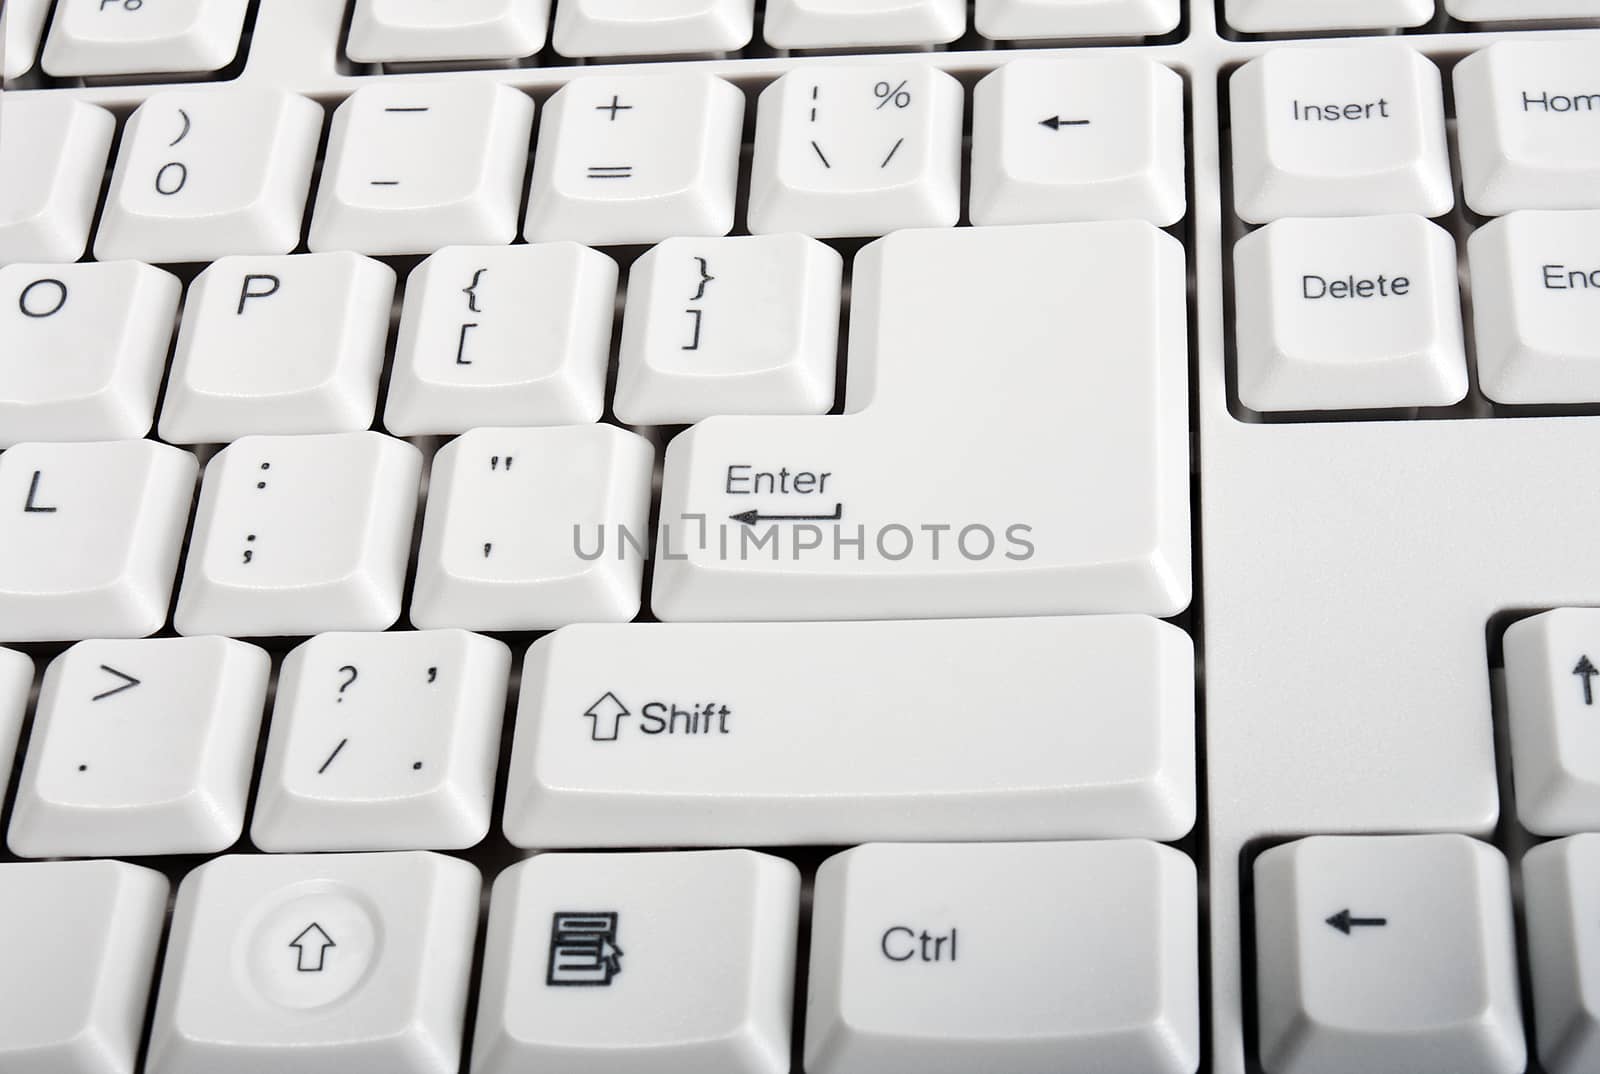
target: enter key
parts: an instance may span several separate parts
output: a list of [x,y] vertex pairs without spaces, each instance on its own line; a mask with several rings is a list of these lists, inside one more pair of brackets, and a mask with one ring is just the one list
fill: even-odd
[[846,413],[840,417],[714,417],[675,439],[667,453],[654,582],[653,610],[663,620],[848,619],[1132,612],[1169,616],[1186,608],[1191,594],[1184,257],[1179,243],[1147,223],[1117,222],[901,232],[865,247],[855,262]]

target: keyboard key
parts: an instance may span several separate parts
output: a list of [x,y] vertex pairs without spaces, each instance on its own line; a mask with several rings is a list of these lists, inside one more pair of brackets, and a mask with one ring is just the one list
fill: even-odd
[[733,227],[744,102],[743,92],[726,81],[703,73],[580,79],[561,87],[546,105],[535,156],[524,233],[529,242],[569,240],[592,245],[649,243],[677,235],[726,235]]
[[242,90],[230,87],[168,92],[151,96],[135,111],[125,131],[95,245],[97,259],[131,258],[159,262],[210,261],[231,254],[287,254],[299,245],[305,205],[321,135],[323,116],[321,106],[306,98],[276,90]]
[[1600,1068],[1600,983],[1600,932],[1589,910],[1600,900],[1600,835],[1581,834],[1532,848],[1521,862],[1524,890],[1536,1033],[1542,1069],[1549,1074],[1580,1074]]
[[459,0],[444,6],[433,0],[355,0],[346,52],[350,59],[358,63],[423,62],[518,59],[531,56],[543,49],[552,0]]
[[965,1074],[979,1069],[1034,1074],[1093,1070],[1102,1074],[1191,1074],[1201,1061],[1196,867],[1180,852],[1141,840],[1116,842],[965,845],[865,845],[834,856],[822,865],[816,881],[805,1039],[805,1069],[812,1074]]
[[420,451],[403,441],[368,432],[304,437],[244,437],[218,452],[207,466],[175,616],[179,633],[248,636],[303,635],[332,630],[384,630],[398,619],[421,470]]
[[662,1074],[712,1070],[722,1074],[789,1074],[790,1033],[801,881],[795,866],[784,860],[743,850],[705,852],[608,855],[546,854],[502,872],[494,887],[472,1067],[473,1074],[516,1074],[531,1070],[580,1070],[590,1074]]
[[395,272],[383,263],[350,253],[337,252],[308,255],[222,258],[205,269],[190,287],[159,427],[162,438],[173,443],[223,443],[246,435],[354,432],[369,428],[374,415],[395,286]]
[[80,642],[52,661],[45,675],[7,840],[13,852],[26,857],[105,856],[216,853],[230,847],[241,834],[271,665],[266,651],[225,637]]
[[511,651],[500,641],[460,631],[319,635],[290,652],[280,672],[270,735],[251,832],[253,843],[266,851],[457,849],[477,845],[488,832],[501,728],[506,706]]
[[31,443],[14,446],[0,456],[0,612],[0,641],[68,641],[91,637],[142,637],[158,631],[166,621],[171,591],[193,495],[197,464],[193,454],[158,443],[143,440],[93,443]]
[[115,118],[103,108],[59,95],[41,94],[7,94],[3,106],[4,122],[0,124],[0,264],[31,261],[75,262],[85,251],[116,126]]
[[34,671],[33,662],[26,654],[8,649],[0,649],[0,780],[8,786],[17,750],[18,740],[32,690]]
[[1505,633],[1507,705],[1518,818],[1525,828],[1540,835],[1562,835],[1600,827],[1600,739],[1594,715],[1600,712],[1600,685],[1595,668],[1600,665],[1600,609],[1560,609],[1517,621]]
[[456,434],[475,427],[574,424],[598,421],[602,415],[618,284],[617,262],[594,250],[570,242],[506,247],[449,247],[430,256],[409,276],[384,415],[387,430],[401,436]]
[[200,73],[217,71],[231,63],[239,49],[249,0],[164,0],[160,4],[133,0],[58,0],[42,59],[43,70],[54,77],[103,76],[167,73]]
[[[1174,839],[1189,831],[1195,819],[1193,652],[1186,634],[1150,618],[1126,617],[850,623],[582,625],[558,631],[530,647],[522,680],[505,813],[507,839],[523,847],[844,844],[876,839],[1031,839],[1127,836]],[[1004,714],[975,732],[972,713]],[[951,669],[930,680],[929,668]]]
[[1468,22],[1519,22],[1544,19],[1582,19],[1596,17],[1595,0],[1444,0],[1444,8],[1454,18]]
[[553,40],[556,51],[567,57],[688,54],[729,52],[743,48],[752,38],[755,0],[560,0],[555,17]]
[[454,80],[429,82],[381,82],[363,86],[343,102],[334,113],[325,164],[310,228],[309,247],[312,251],[349,250],[370,254],[425,254],[449,244],[508,244],[514,237],[535,112],[533,100],[518,89],[485,82]]
[[1083,55],[1064,60],[1022,60],[1006,64],[979,82],[974,94],[972,220],[979,225],[1135,218],[1165,227],[1180,221],[1186,212],[1185,147],[1182,78],[1173,70],[1146,60],[1118,55]]
[[0,967],[0,1066],[14,1074],[130,1074],[138,1065],[140,1037],[167,904],[168,881],[154,870],[112,861],[0,864],[0,943],[8,955]]
[[1267,850],[1254,866],[1257,971],[1262,1069],[1270,1074],[1518,1074],[1527,1063],[1518,994],[1509,875],[1504,857],[1496,849],[1457,834],[1386,837],[1315,837]]
[[1434,0],[1226,0],[1226,21],[1235,30],[1245,33],[1289,33],[1360,29],[1374,29],[1421,26],[1434,16]]
[[154,1074],[366,1074],[457,1074],[481,886],[478,870],[469,863],[429,853],[390,854],[220,857],[187,874],[179,889],[150,1041],[148,1069]]
[[1455,67],[1454,81],[1465,201],[1475,212],[1497,216],[1518,209],[1600,209],[1600,43],[1588,38],[1567,41],[1501,42],[1467,57]]
[[1600,256],[1600,212],[1520,211],[1486,225],[1473,234],[1468,245],[1473,286],[1479,381],[1485,396],[1505,404],[1587,403],[1600,401]]
[[976,0],[975,22],[978,32],[986,37],[998,40],[1153,36],[1175,31],[1181,20],[1180,0]]
[[31,440],[48,441],[138,439],[150,431],[181,292],[179,280],[164,271],[134,262],[51,265],[13,264],[0,269],[0,336],[6,343],[0,362],[0,448]]
[[840,66],[788,73],[767,87],[759,98],[749,216],[749,229],[756,234],[799,232],[821,238],[880,235],[903,228],[954,227],[960,215],[961,128],[964,92],[958,80],[936,68],[902,65],[870,67]]
[[644,254],[632,267],[614,407],[619,420],[629,424],[688,424],[716,414],[822,414],[834,403],[843,265],[841,255],[816,240],[791,234],[717,239],[670,239]]
[[639,611],[654,462],[654,446],[638,435],[606,424],[537,429],[475,428],[439,450],[433,461],[410,619],[418,629],[457,627],[473,630],[545,630],[573,622],[626,622]]
[[1411,49],[1380,46],[1275,50],[1247,63],[1231,76],[1233,155],[1236,211],[1242,219],[1256,224],[1287,216],[1345,216],[1411,212],[1437,218],[1455,204],[1447,152],[1441,77],[1432,61]]
[[20,78],[34,66],[51,8],[52,0],[9,0],[0,14],[0,78],[9,81]]
[[675,438],[666,454],[660,517],[673,554],[656,558],[652,605],[665,620],[855,619],[1138,611],[1170,616],[1188,604],[1190,594],[1184,265],[1180,244],[1146,223],[1119,222],[897,233],[859,252],[854,266],[849,374],[844,418],[716,417]]
[[1239,399],[1247,407],[1260,411],[1309,411],[1450,405],[1464,399],[1469,388],[1458,287],[1456,246],[1451,234],[1420,216],[1397,215],[1348,219],[1282,219],[1250,234],[1235,246]]
[[961,37],[966,28],[966,0],[768,0],[763,25],[766,43],[779,49],[862,48],[945,44]]

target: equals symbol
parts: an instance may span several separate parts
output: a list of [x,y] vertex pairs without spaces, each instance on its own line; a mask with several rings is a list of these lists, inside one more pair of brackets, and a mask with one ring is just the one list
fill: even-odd
[[632,166],[589,166],[587,170],[589,179],[631,179],[633,169]]

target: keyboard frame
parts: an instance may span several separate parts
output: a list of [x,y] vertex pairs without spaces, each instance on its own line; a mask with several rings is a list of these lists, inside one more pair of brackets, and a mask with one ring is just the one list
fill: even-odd
[[[1592,415],[1501,414],[1480,399],[1435,413],[1265,421],[1239,407],[1230,387],[1231,247],[1246,228],[1233,213],[1226,175],[1226,78],[1237,66],[1269,50],[1346,43],[1419,49],[1442,65],[1449,101],[1449,69],[1461,56],[1502,39],[1600,38],[1600,29],[1463,30],[1442,17],[1416,33],[1300,39],[1243,37],[1222,26],[1222,0],[1192,0],[1184,31],[1155,43],[1071,45],[1067,51],[1135,53],[1168,65],[1186,79],[1190,213],[1170,231],[1185,241],[1190,271],[1195,603],[1177,621],[1194,635],[1200,660],[1201,821],[1182,847],[1195,855],[1202,874],[1203,1070],[1219,1074],[1256,1072],[1248,890],[1250,861],[1264,847],[1304,834],[1455,831],[1494,839],[1516,861],[1528,839],[1512,819],[1495,661],[1500,633],[1511,618],[1561,605],[1600,605],[1600,562],[1586,563],[1579,535],[1600,531],[1600,496],[1583,497],[1583,461],[1600,457],[1600,419]],[[246,56],[227,71],[240,83],[286,88],[332,106],[372,77],[342,59],[349,4],[327,0],[259,0]],[[728,79],[747,91],[747,141],[759,89],[789,70],[820,65],[930,65],[957,75],[969,88],[978,78],[1011,59],[1062,56],[1062,48],[961,48],[901,53],[774,55],[670,61]],[[384,78],[485,80],[519,87],[543,103],[560,85],[585,76],[661,73],[663,60],[382,74]],[[82,86],[46,89],[110,107],[122,121],[146,95],[185,83]],[[484,867],[486,878],[521,856],[495,829],[487,842],[465,855]],[[1444,220],[1462,247],[1464,297],[1470,296],[1463,241],[1480,219],[1460,208]],[[810,872],[828,849],[785,850]],[[179,876],[200,859],[159,862]],[[505,788],[504,752],[494,812],[499,817]],[[40,666],[61,647],[32,646]],[[443,437],[417,441],[430,457]],[[518,662],[529,636],[511,636]]]

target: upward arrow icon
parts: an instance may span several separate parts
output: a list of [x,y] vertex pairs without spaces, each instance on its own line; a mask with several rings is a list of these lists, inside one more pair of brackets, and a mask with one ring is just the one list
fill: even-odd
[[323,971],[327,951],[337,945],[322,927],[317,922],[313,922],[288,945],[297,952],[297,972],[319,972]]
[[1571,673],[1581,677],[1584,700],[1586,706],[1594,705],[1593,680],[1600,671],[1585,653]]
[[608,691],[589,707],[584,715],[592,721],[591,736],[594,741],[614,741],[618,739],[620,731],[620,720],[624,717],[630,715],[630,711],[614,694]]

